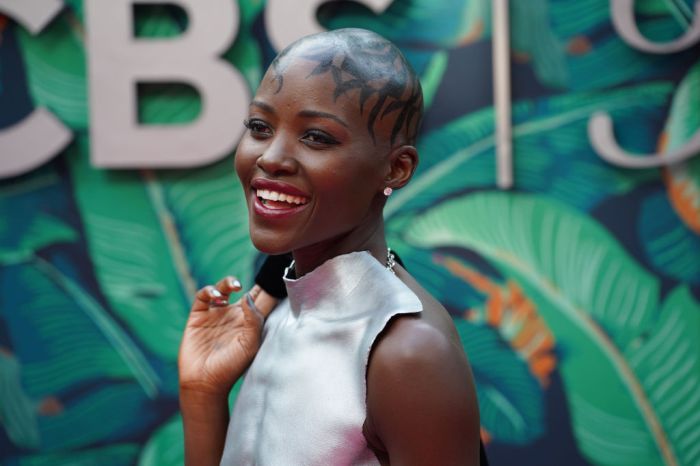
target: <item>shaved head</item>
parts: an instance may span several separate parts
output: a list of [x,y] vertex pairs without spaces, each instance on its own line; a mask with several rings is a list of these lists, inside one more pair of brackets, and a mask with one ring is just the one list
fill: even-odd
[[[376,144],[378,137],[386,137],[391,144],[414,144],[422,117],[423,109],[423,99],[421,86],[416,74],[401,52],[393,43],[373,32],[360,29],[340,29],[307,36],[291,44],[276,57],[265,77],[276,82],[278,93],[283,89],[285,72],[290,65],[301,59],[308,61],[313,65],[307,78],[326,75],[334,80],[333,100],[345,96],[356,100],[360,112],[365,119],[368,132]],[[392,119],[389,134],[377,134],[377,122]]]

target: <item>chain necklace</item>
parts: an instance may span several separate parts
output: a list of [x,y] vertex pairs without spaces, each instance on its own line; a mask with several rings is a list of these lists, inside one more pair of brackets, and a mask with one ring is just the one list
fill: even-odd
[[[387,257],[385,267],[388,270],[393,274],[396,275],[396,273],[394,269],[396,264],[395,255],[389,246],[387,249]],[[293,259],[291,263],[287,268],[286,267],[284,276],[287,277],[288,273],[295,273],[295,262]]]
[[387,252],[386,269],[388,270],[395,275],[396,275],[394,268],[396,264],[395,260],[395,256],[393,252],[392,253],[391,248],[387,247]]

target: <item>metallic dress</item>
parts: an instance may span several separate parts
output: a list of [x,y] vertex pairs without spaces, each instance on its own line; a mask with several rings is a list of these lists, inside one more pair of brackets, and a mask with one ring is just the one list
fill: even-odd
[[394,315],[421,312],[422,306],[416,295],[392,273],[367,252],[355,252],[333,258],[297,280],[285,278],[288,295],[269,316],[264,326],[262,345],[246,375],[231,416],[221,466],[261,465],[265,466],[316,465],[322,466],[379,465],[378,460],[367,444],[362,429],[366,414],[366,370],[370,351],[375,340]]

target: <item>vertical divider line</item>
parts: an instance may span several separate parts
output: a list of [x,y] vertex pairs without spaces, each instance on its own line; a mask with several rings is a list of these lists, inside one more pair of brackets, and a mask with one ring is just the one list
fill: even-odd
[[509,0],[493,0],[493,23],[492,44],[493,56],[492,60],[493,70],[495,121],[495,136],[497,171],[497,186],[501,189],[510,189],[513,185],[513,167],[511,104],[510,38]]

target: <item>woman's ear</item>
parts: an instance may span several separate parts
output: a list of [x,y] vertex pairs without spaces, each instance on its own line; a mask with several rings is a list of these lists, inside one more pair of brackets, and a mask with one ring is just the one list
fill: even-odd
[[395,189],[403,187],[411,178],[418,164],[418,154],[416,148],[411,145],[402,145],[393,149],[389,156],[389,171],[385,178],[386,186]]

